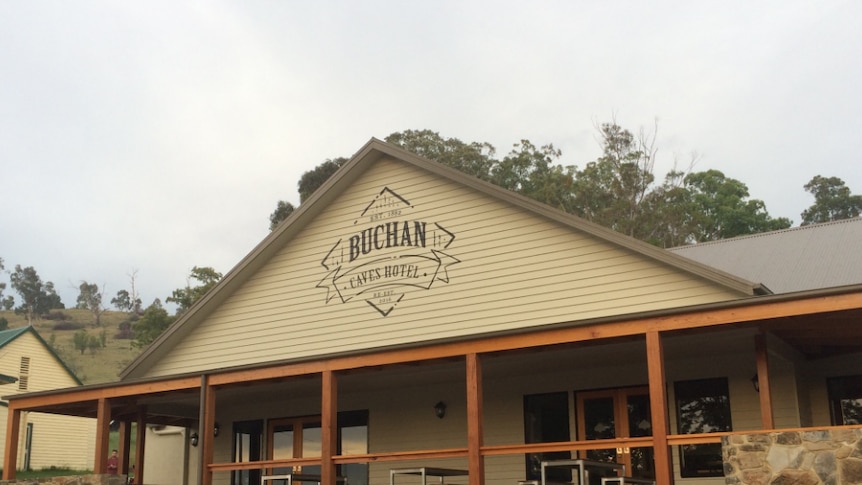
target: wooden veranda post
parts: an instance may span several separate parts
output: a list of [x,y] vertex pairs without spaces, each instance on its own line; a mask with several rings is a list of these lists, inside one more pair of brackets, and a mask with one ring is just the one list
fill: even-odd
[[216,394],[215,389],[209,382],[206,375],[202,375],[201,380],[201,416],[199,420],[199,428],[198,433],[202,448],[201,457],[199,480],[202,485],[212,485],[213,481],[213,473],[209,466],[213,462],[214,450],[214,439]]
[[136,419],[136,429],[135,468],[134,472],[135,484],[143,484],[144,476],[144,469],[146,432],[146,407],[139,407]]
[[109,449],[110,423],[111,419],[111,405],[109,400],[105,398],[99,398],[97,404],[97,423],[95,447],[94,468],[94,473],[99,474],[106,473],[107,469],[107,461]]
[[670,449],[668,445],[669,423],[663,348],[661,337],[659,331],[647,331],[646,336],[647,359],[649,382],[649,389],[654,451],[654,456],[656,479],[656,484],[667,485],[673,485],[674,481]]
[[467,411],[468,443],[468,469],[470,485],[484,485],[484,461],[481,451],[483,444],[483,402],[481,361],[479,355],[475,353],[466,354]]
[[5,480],[11,480],[15,478],[16,468],[17,468],[18,442],[20,432],[21,410],[15,407],[11,402],[8,409],[6,436],[6,451],[3,466],[3,474],[2,478]]
[[322,429],[321,450],[321,485],[336,485],[336,467],[332,457],[338,454],[337,421],[337,377],[333,371],[325,369],[322,373],[321,422]]
[[128,475],[129,473],[130,450],[131,444],[131,422],[127,419],[120,421],[119,428],[118,450],[119,454],[120,470],[120,474]]
[[756,362],[757,372],[757,382],[759,391],[759,395],[762,426],[764,430],[774,429],[774,421],[769,380],[768,351],[765,334],[756,334],[755,339]]

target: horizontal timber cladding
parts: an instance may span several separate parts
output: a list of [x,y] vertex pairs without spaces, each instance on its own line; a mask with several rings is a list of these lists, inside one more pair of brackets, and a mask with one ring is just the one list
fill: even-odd
[[256,273],[147,372],[154,376],[385,347],[653,310],[728,300],[740,297],[731,290],[469,188],[395,160],[382,159],[363,174]]
[[21,357],[29,357],[29,364],[27,389],[19,391],[19,383],[4,386],[3,392],[7,395],[77,386],[78,383],[57,357],[34,335],[30,332],[26,332],[4,346],[0,351],[0,373],[15,377],[20,377]]

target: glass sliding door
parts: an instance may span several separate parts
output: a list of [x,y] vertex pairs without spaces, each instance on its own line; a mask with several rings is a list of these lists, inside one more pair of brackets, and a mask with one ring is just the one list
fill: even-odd
[[[652,436],[648,389],[643,387],[577,392],[578,440],[598,440],[619,438]],[[596,461],[621,463],[626,466],[627,474],[635,477],[646,478],[654,478],[654,460],[652,447],[612,447],[585,451],[580,454],[582,458]]]
[[[524,422],[525,444],[570,441],[569,414],[569,396],[567,392],[556,392],[552,393],[528,395],[524,397]],[[541,476],[541,461],[571,458],[571,452],[544,452],[542,453],[530,453],[525,456],[526,464],[526,479],[531,480],[539,480]],[[571,471],[564,468],[548,468],[547,473],[547,480],[554,482],[571,482]]]
[[[270,421],[268,427],[268,459],[273,460],[299,458],[320,457],[321,447],[321,426],[319,417],[306,417],[304,418],[289,418]],[[297,465],[288,467],[277,467],[270,470],[271,474],[303,473],[320,474],[320,466],[304,466]]]
[[[267,429],[267,459],[275,460],[297,458],[320,458],[322,451],[322,432],[320,416],[307,416],[305,417],[276,419],[269,422]],[[363,410],[337,413],[338,436],[337,455],[366,454],[368,450],[368,412]],[[364,463],[341,465],[337,466],[336,474],[345,478],[350,485],[368,485],[368,465]],[[268,470],[269,474],[288,474],[288,473],[317,475],[321,474],[320,465],[276,467]]]

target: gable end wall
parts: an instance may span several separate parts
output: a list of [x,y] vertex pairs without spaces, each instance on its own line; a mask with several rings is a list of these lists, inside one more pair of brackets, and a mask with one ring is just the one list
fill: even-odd
[[[379,160],[296,237],[148,371],[149,377],[409,344],[574,321],[729,300],[740,297],[737,293],[620,247],[395,160]],[[364,256],[370,265],[354,270],[354,274],[384,261],[432,261],[436,254],[453,265],[429,267],[438,271],[429,288],[400,286],[395,289],[396,304],[349,288],[348,278],[340,281],[349,300],[345,302],[326,284],[328,271],[321,264],[328,254],[349,258],[349,239],[367,227],[393,222],[425,222],[426,248],[404,248],[398,255],[384,251]],[[391,196],[385,209],[369,207],[386,187],[410,204]],[[391,311],[385,318],[369,302]],[[339,266],[330,260],[330,271]]]

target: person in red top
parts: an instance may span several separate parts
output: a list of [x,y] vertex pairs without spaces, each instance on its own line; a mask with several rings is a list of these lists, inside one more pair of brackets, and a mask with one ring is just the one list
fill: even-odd
[[113,450],[111,456],[107,460],[107,474],[114,475],[118,474],[118,467],[119,463],[118,458],[118,454],[117,450]]

